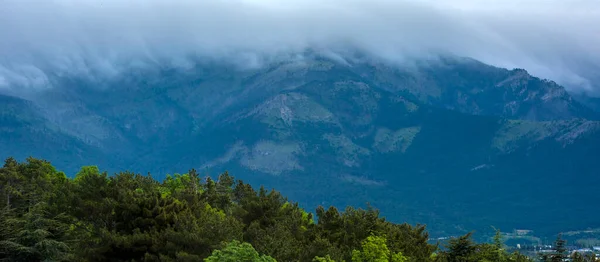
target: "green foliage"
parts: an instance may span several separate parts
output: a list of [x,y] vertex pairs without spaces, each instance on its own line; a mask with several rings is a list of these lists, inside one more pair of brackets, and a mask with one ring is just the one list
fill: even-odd
[[352,250],[352,262],[389,262],[404,262],[409,259],[401,254],[403,253],[391,253],[386,244],[386,240],[384,237],[374,236],[373,235],[368,237],[363,241],[362,246],[362,250]]
[[434,257],[435,261],[446,262],[499,262],[512,261],[521,262],[532,261],[532,260],[518,253],[509,254],[505,249],[502,240],[502,236],[499,230],[496,230],[496,233],[491,244],[487,243],[476,244],[472,239],[472,232],[459,237],[450,239],[445,247],[447,248]]
[[238,241],[233,241],[228,244],[221,250],[216,250],[207,258],[203,261],[210,262],[276,262],[276,260],[269,256],[264,255],[260,255],[249,243],[241,243]]
[[314,216],[276,191],[261,187],[257,190],[242,181],[236,181],[226,171],[216,180],[209,178],[201,179],[193,168],[187,174],[168,176],[162,183],[148,176],[125,172],[110,176],[95,166],[84,166],[71,180],[47,162],[29,157],[23,164],[9,157],[0,171],[0,261],[276,261],[392,261],[396,262],[415,261],[527,261],[512,259],[518,255],[506,255],[499,238],[492,244],[474,244],[468,236],[451,240],[447,250],[434,255],[438,248],[427,242],[429,237],[424,226],[390,223],[380,216],[378,211],[370,207],[366,209],[346,208],[342,213],[334,207],[318,207]]
[[3,238],[0,242],[0,258],[4,255],[6,260],[15,261],[66,261],[70,255],[70,248],[68,244],[62,241],[67,230],[67,226],[60,221],[59,218],[49,218],[43,203],[38,203],[20,218],[12,217],[3,219],[3,228],[8,226],[8,230],[4,230]]
[[542,254],[540,255],[540,259],[545,262],[558,262],[563,261],[568,258],[566,246],[566,241],[562,238],[561,234],[559,234],[556,239],[554,243],[554,250],[555,251],[550,254]]
[[331,255],[327,255],[324,257],[320,257],[318,256],[316,257],[311,261],[316,262],[335,262],[335,260],[334,260],[329,256]]
[[18,165],[17,161],[13,158],[7,158],[4,165],[0,170],[0,182],[2,186],[2,190],[4,194],[1,195],[3,201],[1,203],[7,208],[11,208],[11,199],[15,202],[15,198],[22,197],[24,189],[21,187],[25,186],[23,184],[25,178],[17,171]]
[[554,253],[552,261],[562,261],[567,258],[567,250],[565,246],[566,245],[566,241],[562,239],[560,233],[557,237],[557,238],[554,245],[555,247],[555,253]]
[[571,256],[571,261],[576,262],[590,262],[599,261],[596,259],[596,255],[593,253],[588,253],[582,254],[578,252],[574,252]]

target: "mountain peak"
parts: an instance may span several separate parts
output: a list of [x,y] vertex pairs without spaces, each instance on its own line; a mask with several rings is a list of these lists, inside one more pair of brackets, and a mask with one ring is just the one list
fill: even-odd
[[[223,64],[200,64],[183,72],[172,69],[143,72],[108,81],[103,88],[87,88],[95,82],[63,81],[64,85],[44,92],[34,99],[32,107],[25,107],[21,101],[0,103],[0,147],[20,158],[35,155],[63,165],[72,174],[75,166],[107,163],[108,170],[125,169],[145,173],[149,171],[159,177],[195,166],[210,171],[230,170],[256,183],[280,187],[288,196],[298,198],[306,205],[316,205],[312,198],[329,199],[336,207],[373,201],[390,219],[429,222],[440,232],[455,231],[453,225],[462,225],[474,228],[489,222],[507,228],[521,227],[521,223],[536,228],[554,228],[556,220],[572,222],[576,225],[598,223],[593,221],[570,221],[568,217],[547,216],[549,204],[529,205],[529,201],[518,202],[513,199],[543,195],[575,179],[590,176],[590,188],[596,183],[592,168],[578,168],[579,165],[593,166],[600,149],[597,139],[600,125],[595,121],[573,119],[588,117],[586,109],[571,98],[561,85],[532,76],[522,69],[509,70],[495,67],[467,58],[445,58],[404,65],[390,64],[373,59],[357,60],[332,55],[286,60],[256,68],[237,69]],[[592,188],[571,193],[566,199],[552,199],[548,202],[582,200],[574,205],[565,205],[577,219],[594,210],[584,208],[594,201]],[[535,211],[548,220],[524,221],[504,217]],[[479,211],[490,207],[489,198],[495,201],[487,222],[478,215]],[[494,198],[509,189],[511,199]],[[455,192],[477,193],[477,198],[466,197]],[[437,216],[450,223],[444,225],[437,223]],[[531,189],[533,182],[542,185]],[[0,102],[12,99],[0,97]]]

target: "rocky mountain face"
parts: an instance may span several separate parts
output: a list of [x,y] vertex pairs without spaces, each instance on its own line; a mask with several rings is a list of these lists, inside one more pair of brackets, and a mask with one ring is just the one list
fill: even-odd
[[493,67],[465,58],[444,58],[407,65],[397,65],[374,61],[341,61],[315,56],[299,60],[276,63],[257,69],[240,69],[218,64],[201,64],[189,70],[162,69],[150,72],[133,72],[111,82],[96,84],[80,79],[54,79],[55,87],[24,99],[0,96],[0,144],[2,157],[13,155],[21,158],[29,155],[49,159],[72,176],[79,165],[96,164],[110,171],[127,169],[160,177],[194,168],[213,176],[226,169],[239,178],[278,189],[307,207],[319,205],[373,205],[391,220],[427,223],[434,236],[463,233],[466,229],[489,230],[490,225],[504,229],[525,228],[544,233],[600,226],[594,218],[599,213],[591,207],[598,199],[595,189],[600,181],[595,163],[600,155],[600,124],[597,113],[576,101],[558,84],[531,76],[523,69],[508,70]]
[[442,58],[432,62],[421,62],[409,69],[377,65],[370,65],[362,76],[391,91],[408,91],[420,101],[427,104],[469,114],[482,115],[494,115],[514,119],[538,121],[577,118],[598,119],[598,115],[576,101],[566,92],[564,88],[551,81],[537,78],[530,75],[523,69],[509,70],[490,66],[468,58]]

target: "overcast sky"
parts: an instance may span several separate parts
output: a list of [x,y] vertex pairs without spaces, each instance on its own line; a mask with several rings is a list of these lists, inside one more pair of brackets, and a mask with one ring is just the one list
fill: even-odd
[[0,0],[0,90],[17,86],[46,87],[46,72],[66,74],[85,74],[97,77],[112,77],[133,65],[147,65],[160,60],[183,66],[188,62],[185,58],[188,54],[210,55],[219,58],[231,59],[250,54],[270,55],[297,51],[309,47],[328,49],[352,46],[392,60],[443,52],[472,57],[497,66],[512,68],[517,67],[524,68],[534,75],[554,80],[572,89],[591,89],[595,81],[600,79],[600,0],[335,0]]

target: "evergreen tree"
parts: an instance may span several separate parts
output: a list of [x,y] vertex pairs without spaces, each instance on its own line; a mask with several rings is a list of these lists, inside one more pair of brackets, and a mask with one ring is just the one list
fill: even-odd
[[557,238],[554,243],[554,253],[552,254],[551,261],[554,262],[561,262],[568,258],[566,246],[566,241],[562,238],[561,234],[558,234]]
[[526,261],[521,254],[505,254],[499,233],[492,244],[475,244],[468,235],[449,241],[448,250],[439,252],[437,246],[429,244],[425,225],[396,224],[386,221],[372,206],[365,209],[348,207],[341,211],[334,207],[317,207],[315,217],[273,189],[269,190],[262,186],[257,190],[242,181],[236,181],[226,172],[220,175],[217,181],[208,178],[202,182],[193,168],[188,174],[168,176],[160,182],[151,177],[127,172],[110,175],[95,166],[82,167],[72,180],[59,172],[47,161],[31,158],[21,163],[9,157],[0,171],[0,261],[203,261],[308,261],[522,261]]
[[0,196],[3,200],[0,205],[9,209],[13,207],[13,203],[17,197],[21,197],[23,193],[23,183],[24,177],[18,171],[18,165],[19,165],[15,159],[11,157],[5,160],[5,164],[0,170]]
[[501,232],[499,229],[496,229],[495,236],[494,234],[493,241],[493,245],[494,249],[492,257],[494,262],[495,261],[499,261],[497,262],[506,261],[507,258],[505,256],[503,240]]
[[472,233],[468,233],[468,234],[455,238],[450,239],[446,247],[448,250],[444,252],[444,257],[449,262],[463,262],[478,261],[474,257],[477,251],[477,247],[472,239]]
[[276,260],[269,256],[264,255],[260,255],[249,243],[242,243],[238,241],[232,241],[225,246],[222,250],[215,250],[209,257],[204,260],[207,262],[276,262]]
[[31,207],[28,212],[24,214],[22,218],[15,217],[3,218],[5,224],[1,227],[8,227],[8,230],[4,229],[3,235],[3,239],[0,243],[0,256],[10,261],[67,261],[70,257],[70,246],[62,239],[65,235],[67,230],[67,225],[63,224],[55,218],[48,218],[45,209],[45,203],[38,203]]

